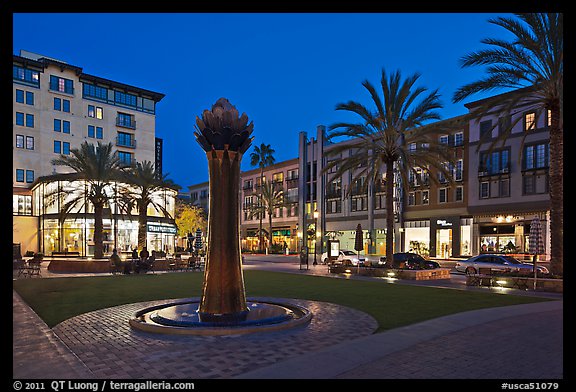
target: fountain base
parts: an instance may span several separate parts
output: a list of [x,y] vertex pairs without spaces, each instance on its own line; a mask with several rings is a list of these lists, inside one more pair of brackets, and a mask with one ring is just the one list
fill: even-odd
[[244,334],[249,333],[280,330],[305,324],[311,320],[313,314],[307,309],[297,305],[273,301],[247,301],[247,311],[232,315],[206,314],[198,312],[200,301],[196,299],[191,299],[159,305],[140,310],[130,320],[130,324],[133,328],[149,332],[169,334],[216,335]]

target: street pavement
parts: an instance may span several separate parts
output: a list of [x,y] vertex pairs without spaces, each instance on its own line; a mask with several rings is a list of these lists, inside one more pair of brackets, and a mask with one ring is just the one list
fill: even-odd
[[[309,301],[302,304],[314,309],[316,314],[308,326],[265,334],[251,334],[244,336],[212,337],[155,335],[130,329],[126,321],[134,311],[150,304],[133,304],[92,312],[69,319],[51,329],[27,306],[17,293],[13,292],[13,379],[150,379],[204,379],[391,379],[546,380],[560,380],[564,378],[563,295],[509,289],[508,294],[545,296],[553,301],[464,312],[374,334],[377,325],[371,317],[355,310],[326,303]],[[244,268],[334,277],[323,264],[301,268],[295,256],[246,256]],[[451,281],[403,282],[460,290],[494,290],[487,288],[471,288],[465,285],[461,275],[453,274]],[[95,274],[57,274],[48,272],[43,264],[42,277],[82,276]],[[375,279],[363,277],[348,277],[345,279]]]

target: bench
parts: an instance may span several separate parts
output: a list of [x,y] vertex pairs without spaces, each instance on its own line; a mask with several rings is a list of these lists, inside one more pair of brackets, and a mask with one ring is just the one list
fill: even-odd
[[27,262],[26,262],[19,266],[18,271],[18,277],[22,275],[25,277],[31,277],[36,276],[41,277],[41,261],[32,259]]

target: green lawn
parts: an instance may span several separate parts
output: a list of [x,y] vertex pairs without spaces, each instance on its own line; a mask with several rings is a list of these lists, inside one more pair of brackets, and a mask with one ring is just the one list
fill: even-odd
[[[435,288],[377,282],[338,279],[314,276],[304,276],[294,274],[252,270],[243,272],[247,296],[255,296],[305,299],[336,303],[366,312],[379,322],[378,332],[450,314],[482,308],[537,302],[547,300],[540,298]],[[13,282],[13,287],[44,321],[51,327],[71,317],[94,310],[122,304],[161,299],[183,298],[200,296],[203,274],[197,272],[181,273],[93,277],[75,277],[40,279],[21,279]]]

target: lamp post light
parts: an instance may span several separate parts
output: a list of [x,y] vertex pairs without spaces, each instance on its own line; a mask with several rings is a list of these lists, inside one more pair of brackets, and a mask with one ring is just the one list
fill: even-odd
[[319,215],[318,211],[316,209],[313,214],[314,220],[314,226],[316,230],[316,235],[314,239],[314,260],[313,265],[316,266],[317,264],[317,240],[319,236],[319,233],[317,229],[317,223]]

